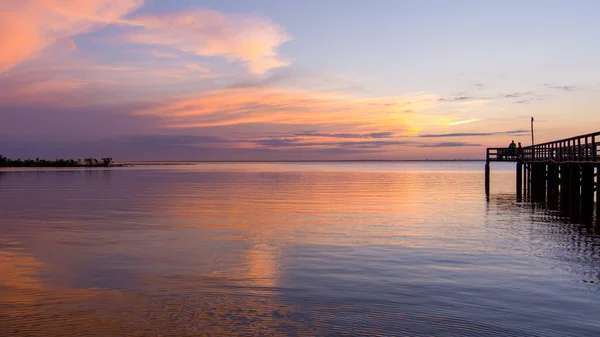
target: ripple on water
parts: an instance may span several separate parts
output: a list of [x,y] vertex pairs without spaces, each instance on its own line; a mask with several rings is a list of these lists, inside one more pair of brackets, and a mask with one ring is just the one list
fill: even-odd
[[485,198],[480,163],[371,163],[285,164],[213,164],[127,168],[103,171],[0,172],[0,335],[14,336],[404,336],[594,336],[598,334],[600,262],[598,226],[578,222],[514,199],[512,166],[509,171],[495,170],[489,203]]

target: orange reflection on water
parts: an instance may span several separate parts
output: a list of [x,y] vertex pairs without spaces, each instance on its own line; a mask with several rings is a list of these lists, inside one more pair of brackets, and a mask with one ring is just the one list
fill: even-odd
[[[213,277],[188,277],[140,280],[142,285],[136,291],[128,292],[98,288],[60,288],[46,284],[37,276],[47,265],[28,255],[22,248],[0,249],[0,335],[21,336],[80,336],[87,335],[110,336],[154,336],[163,335],[192,336],[206,336],[210,335],[225,336],[237,331],[241,333],[264,333],[284,336],[291,328],[299,326],[285,317],[294,310],[276,302],[269,296],[248,296],[248,292],[238,292],[228,289],[229,279]],[[256,272],[260,275],[248,275],[254,280],[267,271],[261,262]],[[253,286],[269,286],[259,282]]]
[[[276,333],[286,336],[286,331],[305,331],[304,335],[314,335],[310,330],[317,322],[307,326],[289,318],[297,309],[279,300],[282,290],[289,286],[287,257],[298,247],[306,247],[331,257],[342,255],[335,247],[382,246],[431,247],[441,249],[450,244],[441,239],[450,231],[461,230],[444,218],[445,212],[475,212],[474,208],[460,209],[472,192],[478,185],[464,187],[465,173],[394,171],[371,172],[324,170],[290,171],[285,166],[264,170],[263,166],[259,171],[215,172],[186,172],[187,168],[165,174],[141,170],[127,177],[127,189],[119,189],[123,181],[112,181],[118,172],[86,177],[86,188],[94,192],[85,199],[62,194],[61,214],[68,218],[51,222],[38,219],[19,218],[11,220],[25,241],[3,250],[1,270],[7,276],[0,292],[0,305],[4,325],[13,331],[29,326],[34,322],[50,336],[78,335],[88,331],[98,331],[107,335],[201,335],[205,333],[230,336],[234,331]],[[40,211],[39,218],[55,216],[55,207],[48,207],[47,213]],[[441,215],[425,223],[421,220],[429,211]],[[73,176],[40,177],[61,183]],[[463,229],[473,224],[461,223]]]

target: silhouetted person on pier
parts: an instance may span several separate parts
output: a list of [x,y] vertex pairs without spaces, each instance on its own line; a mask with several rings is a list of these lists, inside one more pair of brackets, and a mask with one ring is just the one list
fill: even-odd
[[514,155],[516,151],[516,145],[514,141],[515,140],[512,140],[508,147],[507,155]]
[[518,159],[522,159],[523,153],[521,142],[518,142],[517,149],[517,155]]

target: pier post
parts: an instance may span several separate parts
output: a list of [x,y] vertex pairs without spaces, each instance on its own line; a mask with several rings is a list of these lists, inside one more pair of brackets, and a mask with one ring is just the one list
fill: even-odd
[[523,181],[524,179],[523,188],[523,197],[526,198],[527,198],[529,188],[528,185],[528,165],[527,163],[523,163]]
[[600,165],[596,165],[596,222],[597,220],[599,224],[600,222]]
[[521,161],[518,161],[516,167],[516,186],[517,200],[520,201],[522,200],[523,178],[523,165]]
[[527,166],[527,176],[526,174],[527,182],[527,186],[528,190],[527,193],[529,198],[531,199],[532,195],[532,184],[533,186],[532,177],[532,169],[533,167],[531,163],[530,162]]
[[569,169],[569,164],[563,163],[565,164],[560,164],[560,193],[559,202],[562,210],[568,212],[570,205],[570,194],[569,189],[571,177]]
[[546,196],[546,163],[532,163],[532,170],[532,201],[537,202],[545,202]]
[[581,165],[581,208],[582,216],[587,219],[591,219],[593,215],[594,207],[594,165],[590,163],[586,163]]
[[488,161],[486,161],[485,168],[485,187],[486,195],[488,195],[489,197],[490,185],[490,162]]
[[571,214],[576,214],[580,211],[581,195],[581,178],[580,165],[576,164],[568,164],[570,167],[570,172],[571,178],[569,184],[570,198],[569,196],[570,202],[570,208],[569,210]]
[[536,164],[532,163],[530,163],[529,168],[530,168],[528,173],[529,177],[530,197],[531,201],[535,201],[537,194],[537,188],[536,181],[537,175],[536,168],[537,168]]
[[560,184],[559,179],[559,169],[558,165],[554,163],[550,163],[548,166],[548,187],[547,200],[547,204],[550,209],[558,209],[559,192],[559,188]]
[[539,180],[540,188],[540,199],[545,203],[547,199],[546,200],[547,194],[547,184],[548,174],[547,169],[548,165],[545,163],[540,163],[540,168],[539,166],[540,174],[540,182]]

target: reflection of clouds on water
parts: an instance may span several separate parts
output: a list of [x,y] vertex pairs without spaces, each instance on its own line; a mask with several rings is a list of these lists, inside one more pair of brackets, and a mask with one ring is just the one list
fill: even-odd
[[[311,170],[301,171],[274,169],[264,172],[245,170],[222,172],[185,168],[151,168],[114,170],[107,177],[100,172],[22,173],[5,176],[0,194],[7,201],[0,209],[6,215],[0,223],[0,236],[12,240],[10,244],[0,242],[1,271],[10,276],[0,293],[2,310],[17,302],[18,311],[5,318],[12,330],[26,325],[31,318],[56,336],[95,331],[105,335],[197,335],[203,333],[222,335],[272,333],[282,335],[358,335],[362,334],[471,335],[536,331],[566,315],[568,319],[560,320],[562,331],[586,332],[593,328],[595,304],[585,303],[574,308],[574,303],[582,300],[582,292],[596,283],[597,255],[593,236],[569,232],[577,228],[515,201],[512,172],[496,172],[489,204],[485,200],[482,172],[404,171]],[[539,314],[538,307],[552,308],[552,313]],[[284,168],[299,168],[294,164],[276,164]],[[575,315],[581,324],[569,325]]]
[[560,211],[547,209],[544,205],[526,200],[517,202],[515,194],[507,193],[497,193],[491,195],[486,218],[486,226],[489,232],[496,237],[502,237],[505,244],[503,248],[514,253],[530,255],[551,262],[551,268],[562,270],[574,276],[576,281],[596,284],[600,284],[600,224],[590,219],[585,220],[569,217]]
[[34,258],[26,255],[23,249],[18,247],[16,243],[0,239],[0,274],[3,276],[0,279],[0,285],[3,287],[9,287],[29,289],[39,289],[40,285],[36,277],[38,270],[42,263]]
[[[18,335],[26,330],[32,335],[54,336],[105,335],[117,335],[140,336],[174,334],[181,336],[186,335],[205,334],[228,335],[235,332],[256,334],[287,333],[296,333],[299,329],[293,309],[275,302],[271,292],[265,290],[261,292],[249,291],[243,283],[238,283],[222,278],[177,276],[155,279],[140,279],[135,291],[122,291],[99,288],[69,288],[48,286],[36,277],[48,266],[28,255],[22,248],[3,248],[0,253],[0,325],[3,333]],[[252,283],[251,288],[264,285]]]

